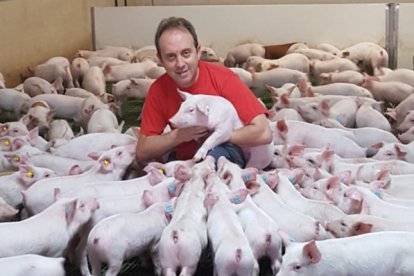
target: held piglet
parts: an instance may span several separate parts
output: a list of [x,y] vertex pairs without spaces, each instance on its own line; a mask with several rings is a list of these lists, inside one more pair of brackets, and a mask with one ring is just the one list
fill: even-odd
[[321,276],[344,275],[356,275],[363,276],[374,275],[378,276],[401,275],[414,275],[414,264],[412,260],[414,257],[414,233],[391,231],[386,232],[372,233],[358,236],[338,239],[331,239],[323,241],[309,241],[301,243],[290,242],[288,239],[283,239],[287,245],[281,268],[277,276],[305,275],[309,276],[316,275]]
[[0,250],[0,257],[4,257],[15,256],[25,254],[37,254],[52,257],[59,257],[63,256],[70,240],[72,239],[82,225],[88,221],[95,210],[99,208],[96,199],[78,200],[75,198],[65,198],[57,201],[41,213],[27,219],[16,222],[8,222],[0,224],[0,237],[2,246]]
[[[243,124],[238,116],[234,107],[229,101],[222,97],[209,95],[192,95],[186,92],[180,91],[181,96],[185,99],[179,110],[170,120],[172,124],[178,127],[199,126],[205,126],[214,132],[206,139],[193,158],[195,160],[203,160],[206,156],[208,151],[216,146],[229,140],[233,130],[241,128]],[[273,145],[271,143],[262,145],[250,147],[242,147],[247,161],[247,166],[261,169],[265,168],[272,161],[273,153]]]

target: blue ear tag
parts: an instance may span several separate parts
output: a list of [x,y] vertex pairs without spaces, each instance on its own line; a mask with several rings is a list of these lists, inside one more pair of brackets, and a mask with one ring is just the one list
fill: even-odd
[[289,178],[289,181],[293,184],[295,184],[297,180],[296,181],[296,177],[291,177],[293,178]]
[[171,204],[167,204],[169,205],[166,205],[164,210],[165,212],[170,214],[173,213],[174,209],[174,208]]
[[377,191],[373,192],[377,197],[381,198],[381,194],[380,191]]
[[66,205],[65,206],[65,214],[70,214],[68,213],[72,212],[73,208],[72,209],[72,204],[68,204]]
[[233,203],[238,204],[242,203],[241,202],[241,197],[238,195],[236,196],[232,199]]
[[176,190],[176,185],[175,184],[172,184],[168,185],[168,191],[171,192],[175,192]]
[[341,123],[342,123],[342,119],[338,117],[334,119],[338,122]]
[[248,174],[244,175],[242,177],[244,181],[247,181],[252,180],[252,176]]

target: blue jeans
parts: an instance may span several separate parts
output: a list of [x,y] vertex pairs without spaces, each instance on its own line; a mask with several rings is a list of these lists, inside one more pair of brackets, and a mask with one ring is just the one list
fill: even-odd
[[230,161],[237,164],[238,165],[242,168],[244,168],[246,164],[246,162],[242,149],[238,146],[234,144],[227,142],[226,142],[219,145],[208,151],[207,155],[214,157],[216,161],[217,161],[219,157],[223,156],[227,158]]
[[[217,163],[218,158],[222,156],[226,157],[228,160],[238,165],[242,168],[244,168],[246,164],[246,161],[243,152],[240,147],[234,144],[227,142],[226,142],[219,145],[208,151],[207,155],[209,155],[215,158],[215,159]],[[175,151],[173,151],[168,155],[168,159],[167,162],[171,161],[176,160]]]

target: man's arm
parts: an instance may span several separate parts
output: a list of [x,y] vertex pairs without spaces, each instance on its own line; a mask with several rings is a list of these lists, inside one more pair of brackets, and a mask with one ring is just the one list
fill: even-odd
[[272,133],[269,125],[268,120],[264,114],[259,114],[252,119],[248,124],[241,128],[237,130],[233,131],[229,142],[233,143],[240,146],[255,146],[270,143],[273,139]]
[[171,131],[160,135],[148,136],[140,134],[139,135],[136,152],[136,158],[138,162],[145,162],[155,158],[158,158],[172,150],[179,144],[193,140],[196,140],[208,134],[208,128],[196,126],[194,127],[180,128],[174,129]]

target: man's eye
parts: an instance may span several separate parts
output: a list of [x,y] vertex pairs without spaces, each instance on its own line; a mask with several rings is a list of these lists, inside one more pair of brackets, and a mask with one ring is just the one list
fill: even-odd
[[188,57],[190,56],[191,52],[189,51],[184,51],[182,55],[187,58]]

